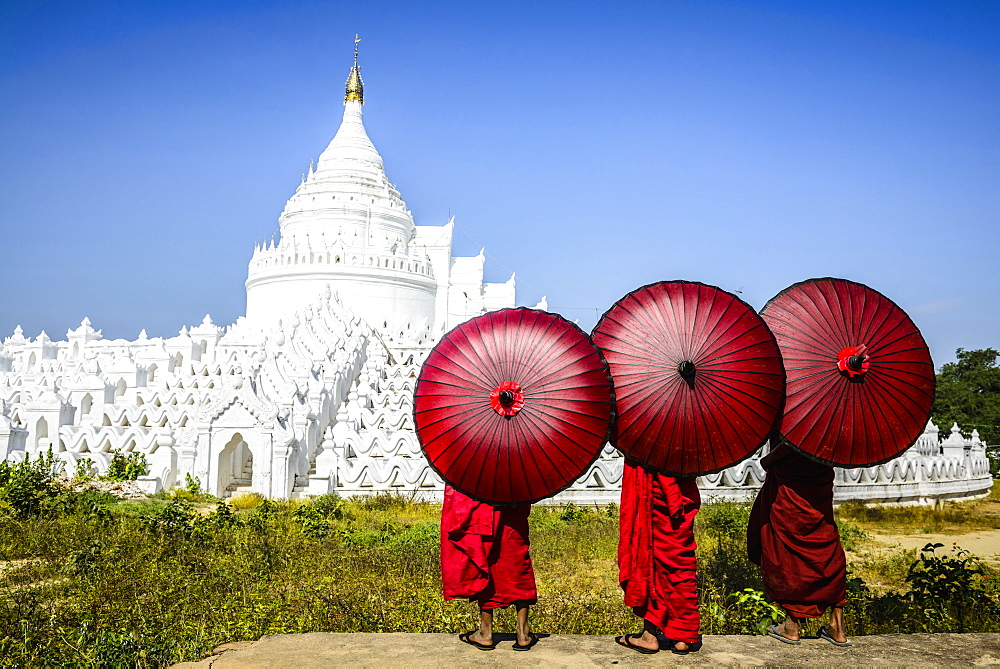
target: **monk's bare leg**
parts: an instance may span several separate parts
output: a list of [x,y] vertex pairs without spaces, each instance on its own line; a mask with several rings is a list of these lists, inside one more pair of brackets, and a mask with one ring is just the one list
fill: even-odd
[[792,615],[786,611],[786,619],[780,624],[775,626],[775,630],[781,635],[790,640],[800,640],[800,619]]
[[480,608],[480,628],[467,637],[471,640],[484,645],[493,645],[492,633],[493,623],[493,617],[494,611],[491,609],[484,609]]
[[529,644],[531,641],[530,631],[528,619],[529,605],[520,602],[515,604],[516,610],[516,627],[517,643],[522,646]]
[[828,633],[836,642],[845,643],[848,641],[844,620],[843,607],[832,607],[831,611],[830,622],[825,626]]

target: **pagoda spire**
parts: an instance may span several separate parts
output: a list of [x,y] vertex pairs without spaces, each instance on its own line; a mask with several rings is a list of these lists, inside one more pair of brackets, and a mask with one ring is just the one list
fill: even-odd
[[352,101],[356,101],[364,105],[363,94],[363,82],[358,64],[358,46],[361,41],[360,37],[356,34],[355,38],[354,59],[354,64],[350,71],[349,77],[346,83],[345,103]]

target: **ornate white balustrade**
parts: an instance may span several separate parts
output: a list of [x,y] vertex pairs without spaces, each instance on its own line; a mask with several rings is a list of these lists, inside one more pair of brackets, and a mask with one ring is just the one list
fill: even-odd
[[[443,483],[422,457],[412,426],[412,384],[418,368],[415,364],[391,366],[377,383],[372,373],[366,374],[351,395],[335,426],[331,446],[338,454],[335,491],[343,495],[358,495],[392,491],[437,500],[442,496]],[[985,448],[976,431],[966,439],[955,425],[946,440],[939,440],[939,429],[931,422],[916,443],[896,459],[874,467],[836,470],[835,501],[862,500],[874,503],[925,504],[940,499],[965,499],[987,495],[992,484]],[[553,504],[604,505],[619,501],[623,461],[620,453],[607,444],[593,466],[566,490],[543,504]],[[716,474],[698,477],[703,499],[751,500],[766,476],[758,461],[766,448],[759,454]]]
[[[930,504],[937,500],[970,499],[987,495],[993,483],[985,450],[986,446],[974,430],[970,438],[963,437],[958,426],[954,424],[947,439],[939,440],[939,429],[931,422],[913,446],[891,461],[871,467],[852,469],[835,468],[835,503],[853,500],[885,504]],[[758,454],[735,466],[714,474],[699,477],[699,487],[704,501],[714,498],[734,501],[751,501],[764,481],[765,473],[759,461],[767,451],[766,445]],[[615,500],[620,490],[622,457],[607,447],[593,468],[570,488],[555,498],[554,503],[569,501],[579,504],[604,504]],[[603,489],[597,486],[597,480],[608,483]]]

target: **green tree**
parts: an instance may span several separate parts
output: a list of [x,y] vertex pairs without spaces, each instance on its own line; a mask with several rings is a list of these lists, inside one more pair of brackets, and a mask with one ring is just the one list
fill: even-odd
[[1000,352],[991,348],[967,351],[959,347],[956,352],[957,361],[943,365],[937,375],[936,396],[932,411],[933,420],[945,433],[954,421],[965,431],[978,430],[982,440],[990,445],[989,451],[995,468],[1000,452],[1000,366],[996,363]]

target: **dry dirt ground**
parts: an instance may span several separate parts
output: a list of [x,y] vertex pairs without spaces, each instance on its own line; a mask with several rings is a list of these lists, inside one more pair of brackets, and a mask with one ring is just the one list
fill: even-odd
[[[936,532],[925,532],[919,529],[896,530],[861,524],[871,536],[872,542],[867,547],[882,551],[920,549],[929,543],[940,543],[944,545],[944,550],[950,550],[954,543],[995,566],[1000,566],[1000,529],[971,529],[959,527],[950,528]],[[1000,516],[1000,500],[994,497],[977,502],[975,509],[976,513],[995,518]]]
[[942,543],[946,549],[950,549],[953,543],[990,563],[1000,565],[1000,530],[978,530],[960,534],[911,533],[907,534],[871,532],[872,538],[875,543],[886,550],[905,549],[920,549],[929,543]]

